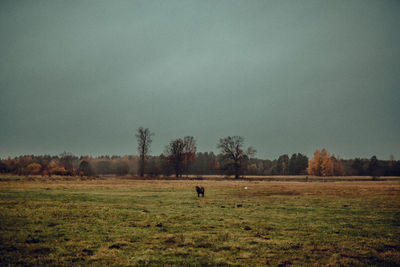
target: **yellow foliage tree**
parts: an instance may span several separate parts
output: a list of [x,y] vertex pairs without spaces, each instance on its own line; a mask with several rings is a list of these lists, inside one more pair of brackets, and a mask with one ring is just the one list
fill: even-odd
[[324,176],[332,176],[333,174],[333,161],[325,149],[322,149],[321,154],[321,175]]
[[48,174],[51,175],[66,175],[67,173],[66,169],[62,166],[61,166],[60,162],[52,160],[49,164],[48,167]]
[[313,175],[320,176],[321,174],[321,164],[322,160],[321,156],[321,152],[317,149],[314,153],[314,157],[310,160],[308,166],[307,171],[309,175]]
[[50,176],[51,175],[55,173],[57,168],[58,168],[58,165],[56,161],[52,160],[48,165],[47,168],[47,172]]
[[307,171],[309,175],[324,176],[343,176],[345,172],[344,171],[341,161],[336,159],[333,155],[331,156],[327,153],[326,149],[322,149],[321,151],[317,150],[314,153],[314,157],[309,161],[309,165],[308,166]]
[[30,174],[36,175],[39,174],[42,168],[41,164],[37,163],[32,163],[28,165],[27,168]]

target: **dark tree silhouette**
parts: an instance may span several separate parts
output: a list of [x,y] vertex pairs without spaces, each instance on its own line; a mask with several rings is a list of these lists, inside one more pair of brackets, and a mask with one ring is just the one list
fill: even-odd
[[380,176],[380,164],[376,156],[372,156],[369,162],[369,167],[368,165],[369,171],[371,176],[375,177]]
[[176,177],[179,177],[181,175],[183,167],[184,155],[184,142],[183,140],[179,138],[180,139],[172,140],[165,150],[165,153],[168,158],[169,163],[172,165],[175,173]]
[[142,178],[144,175],[146,158],[147,158],[150,151],[150,147],[152,140],[151,138],[154,134],[147,128],[140,127],[135,135],[137,139],[138,143],[138,150],[140,158],[139,165],[139,173]]
[[180,139],[172,140],[165,150],[165,153],[167,157],[169,162],[173,167],[176,177],[181,176],[183,171],[188,171],[190,164],[194,161],[196,152],[196,142],[192,136],[187,136],[183,139],[179,138]]
[[297,175],[306,173],[306,171],[308,164],[308,157],[300,153],[298,153],[292,155],[289,161],[288,166],[289,173],[292,174]]
[[5,162],[0,161],[0,173],[5,173],[9,172],[9,170],[7,164],[3,163]]
[[171,167],[170,160],[168,156],[168,155],[161,154],[159,157],[161,172],[164,176],[168,177],[169,176],[173,173],[173,168]]
[[94,175],[94,173],[92,168],[90,164],[87,160],[82,160],[79,166],[78,170],[78,174],[82,176],[90,176]]
[[229,136],[224,138],[221,138],[217,144],[217,148],[220,149],[221,154],[224,160],[228,161],[228,164],[232,166],[236,178],[240,178],[239,177],[244,166],[243,165],[248,161],[250,156],[253,156],[257,151],[250,146],[245,152],[243,149],[244,138],[240,136]]
[[277,161],[276,168],[277,174],[286,175],[288,170],[289,160],[289,156],[286,154],[279,156],[278,160]]
[[188,174],[190,166],[194,161],[196,157],[196,152],[197,148],[196,146],[196,142],[193,137],[194,136],[187,136],[183,138],[184,146],[184,171]]
[[352,163],[351,166],[351,167],[354,171],[354,174],[357,175],[365,175],[365,171],[364,164],[363,160],[359,158],[355,158]]

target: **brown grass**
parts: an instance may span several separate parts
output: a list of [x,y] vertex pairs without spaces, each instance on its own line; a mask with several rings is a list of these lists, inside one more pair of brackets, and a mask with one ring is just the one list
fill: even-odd
[[[74,177],[29,178],[21,177],[4,179],[0,178],[0,265],[115,265],[122,266],[153,265],[197,266],[206,265],[245,266],[307,266],[311,265],[322,266],[400,266],[400,224],[399,220],[400,200],[400,181],[374,181],[318,182],[223,180],[141,180],[117,178],[93,179]],[[204,198],[198,198],[193,187],[197,185],[204,186],[206,190]]]
[[[207,189],[238,189],[243,188],[240,192],[247,195],[262,196],[275,195],[301,195],[314,196],[347,197],[351,198],[364,197],[375,197],[396,198],[400,197],[400,181],[356,181],[334,182],[295,182],[285,181],[281,182],[273,181],[218,180],[137,180],[116,178],[100,179],[89,179],[81,180],[80,178],[64,180],[41,178],[32,180],[6,181],[0,182],[0,189],[7,188],[80,188],[131,189],[135,188],[184,189],[193,188],[197,185],[203,186]],[[248,189],[244,191],[244,186]]]

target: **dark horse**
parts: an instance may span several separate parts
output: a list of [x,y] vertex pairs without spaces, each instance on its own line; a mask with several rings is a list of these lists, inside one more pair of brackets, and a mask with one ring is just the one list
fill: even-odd
[[204,197],[204,193],[205,191],[204,187],[202,187],[196,186],[196,191],[198,195],[199,198],[201,194],[203,198]]

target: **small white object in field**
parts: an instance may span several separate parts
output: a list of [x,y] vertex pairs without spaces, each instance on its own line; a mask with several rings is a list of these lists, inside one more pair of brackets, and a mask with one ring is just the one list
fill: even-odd
[[246,187],[248,186],[244,187],[245,190],[249,189]]

